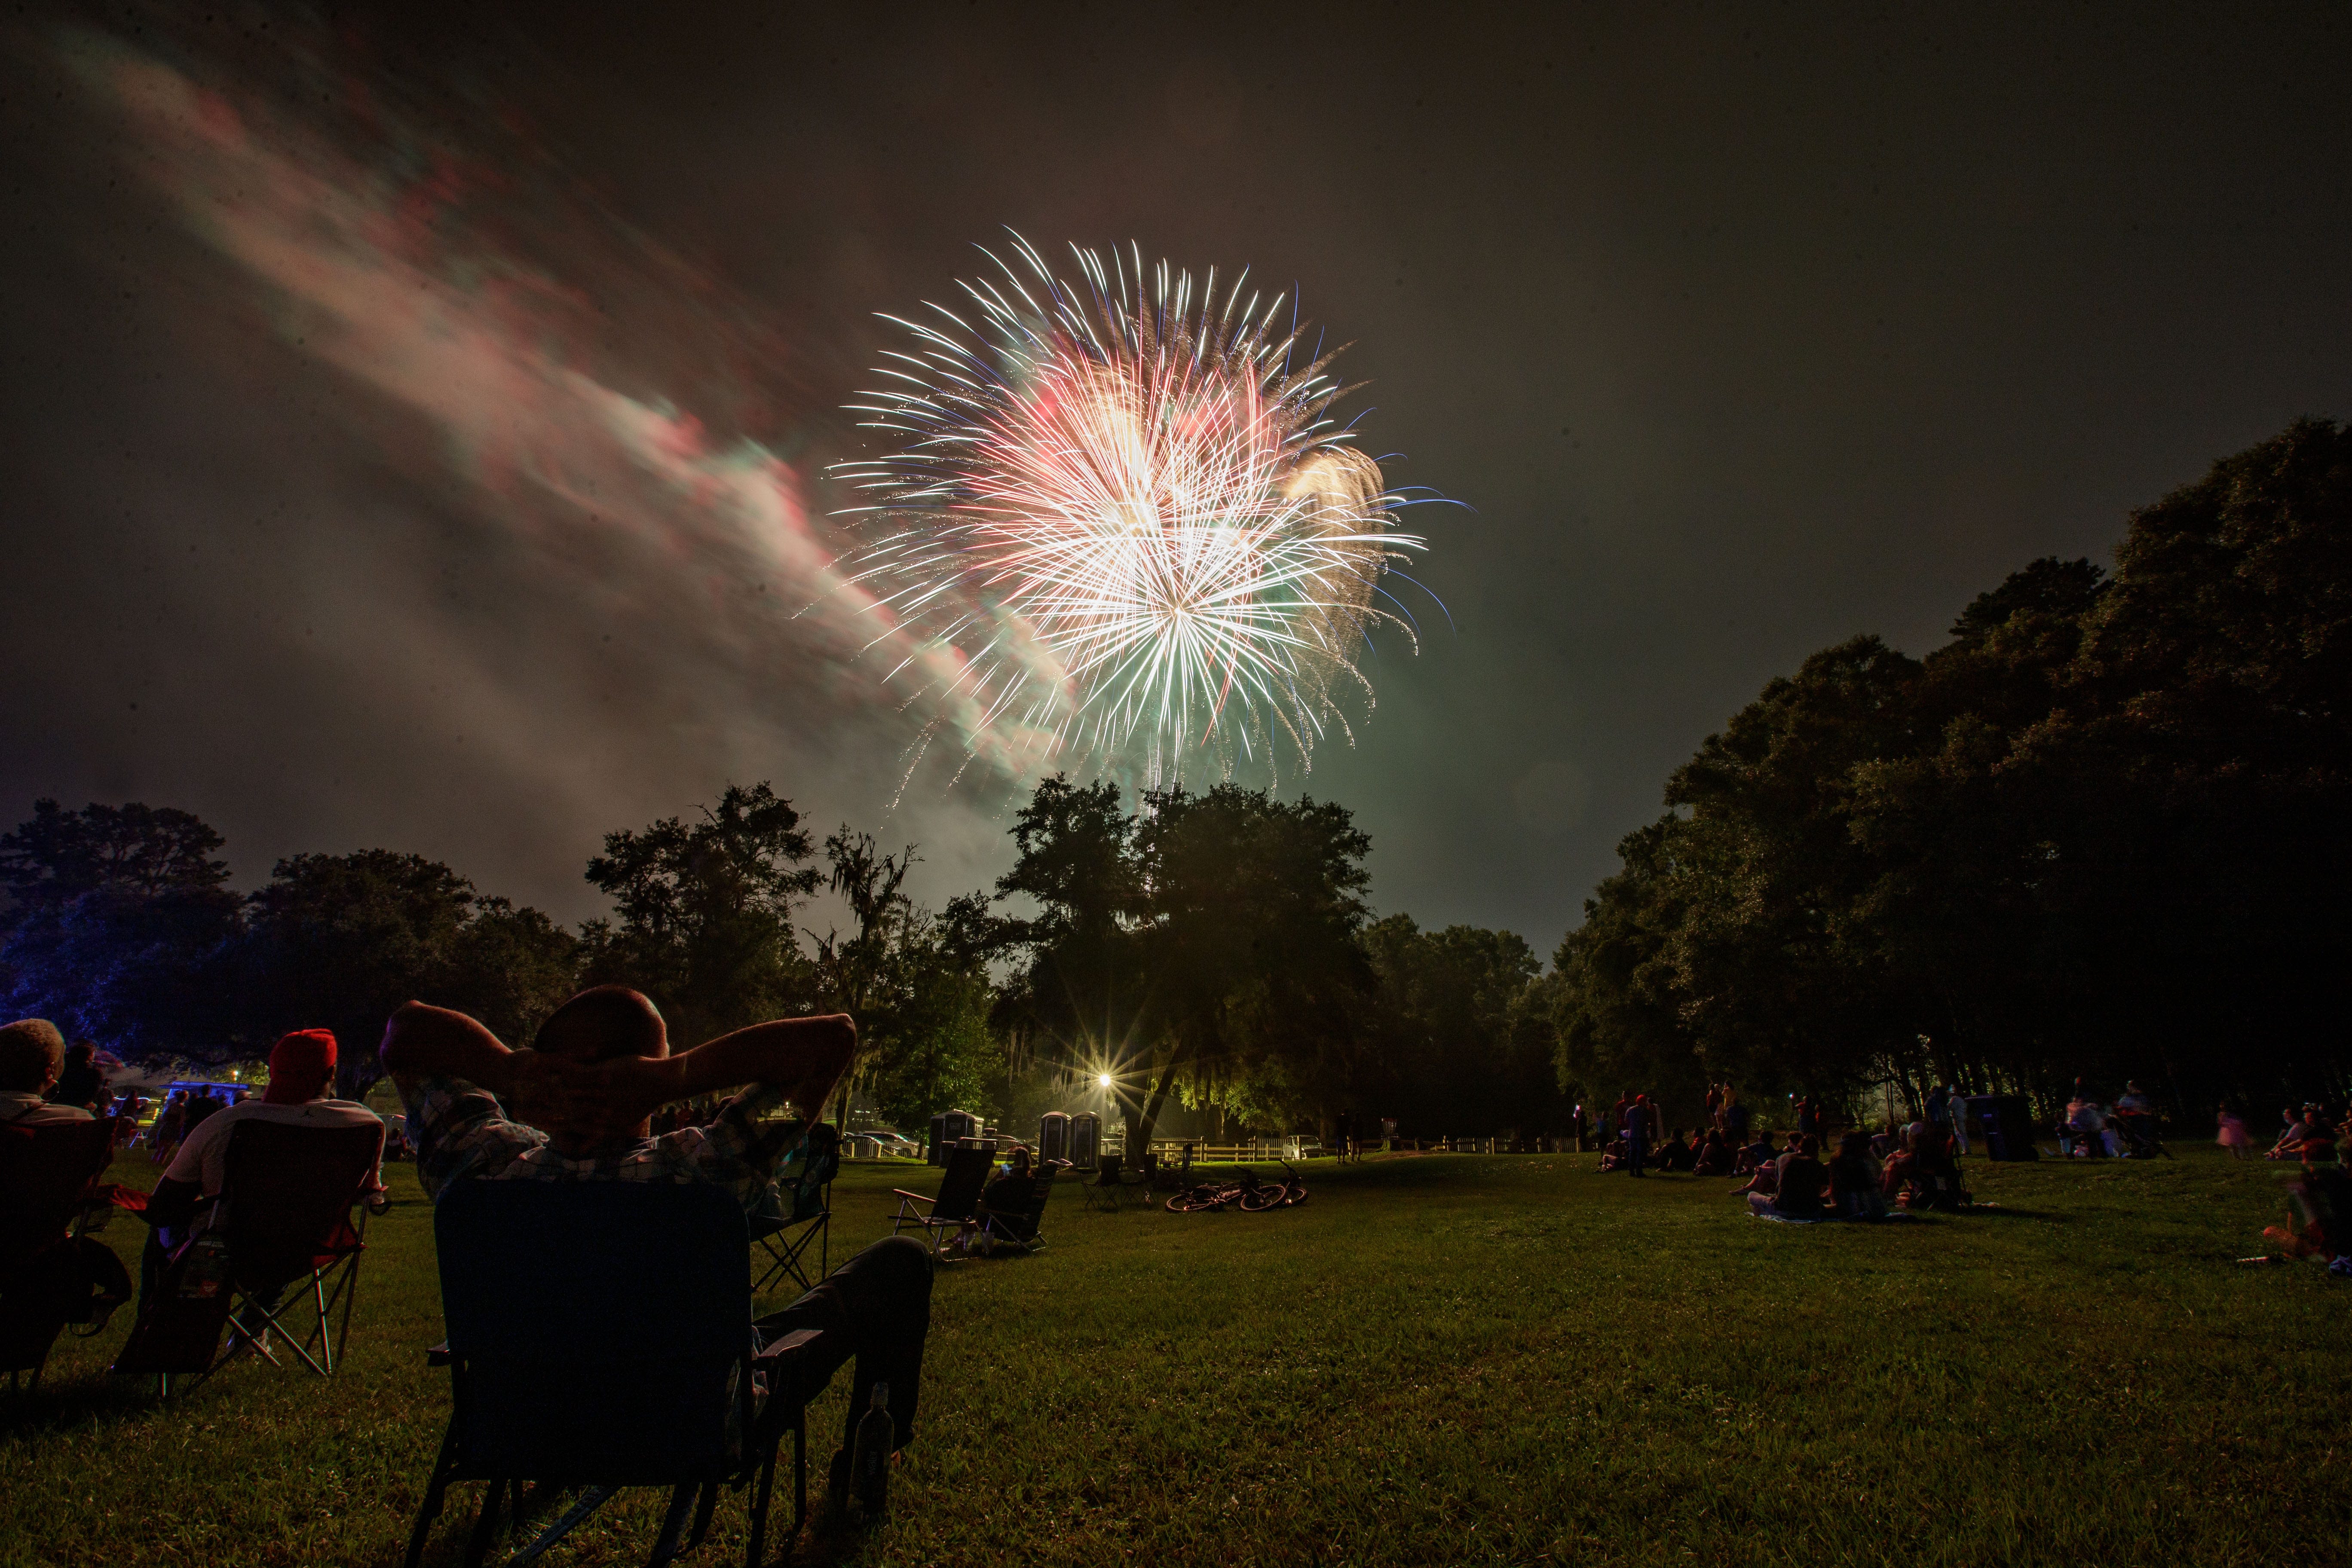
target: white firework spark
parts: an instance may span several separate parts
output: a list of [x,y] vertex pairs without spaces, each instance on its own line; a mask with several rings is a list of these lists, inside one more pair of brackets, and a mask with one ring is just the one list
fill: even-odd
[[1304,766],[1330,726],[1352,737],[1339,698],[1371,691],[1355,660],[1376,623],[1412,632],[1408,619],[1374,603],[1391,561],[1424,542],[1391,526],[1402,500],[1327,412],[1344,390],[1327,374],[1331,354],[1296,366],[1298,328],[1280,325],[1287,300],[1244,294],[1246,273],[1223,292],[1163,263],[1072,247],[1083,283],[1067,285],[1016,235],[1020,269],[997,259],[1002,279],[961,285],[971,307],[962,315],[934,304],[935,325],[889,317],[916,339],[879,371],[893,383],[855,407],[900,441],[887,455],[836,468],[866,499],[845,512],[863,535],[843,567],[887,623],[876,640],[916,648],[890,675],[920,669],[926,691],[960,717],[967,743],[1022,769],[1087,759],[1138,771],[1150,783],[1178,779],[1197,755],[1229,774],[1240,756],[1278,766],[1275,741],[1285,738]]

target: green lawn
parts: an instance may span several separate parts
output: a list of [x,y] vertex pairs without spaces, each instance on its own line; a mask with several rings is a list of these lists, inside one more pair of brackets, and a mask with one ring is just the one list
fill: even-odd
[[[1085,1213],[1072,1189],[1055,1195],[1042,1256],[962,1264],[939,1279],[919,1435],[896,1482],[894,1516],[871,1535],[803,1536],[794,1562],[1168,1563],[2063,1562],[2192,1564],[2336,1558],[2352,1518],[2344,1453],[2352,1353],[2342,1327],[2352,1290],[2315,1266],[2236,1268],[2280,1208],[2281,1168],[2192,1147],[2169,1164],[1969,1165],[1972,1184],[1998,1211],[1906,1224],[1798,1227],[1750,1221],[1723,1182],[1600,1175],[1591,1156],[1398,1157],[1344,1171],[1312,1163],[1307,1206],[1268,1215]],[[440,1336],[428,1210],[402,1168],[394,1209],[373,1231],[349,1361],[336,1380],[239,1366],[166,1410],[101,1375],[125,1323],[89,1342],[63,1341],[40,1401],[0,1428],[0,1563],[395,1563],[446,1413],[446,1374],[425,1369],[420,1351]],[[644,1491],[556,1551],[552,1563],[634,1563],[651,1542],[660,1499]],[[864,1167],[836,1187],[835,1255],[887,1230],[887,1186],[934,1172]],[[697,1562],[740,1561],[741,1508],[730,1498]],[[429,1561],[455,1562],[474,1489],[461,1489]],[[845,1374],[814,1416],[813,1435],[836,1431]],[[112,1233],[127,1253],[142,1229],[125,1215]],[[143,1157],[115,1170],[145,1184]]]

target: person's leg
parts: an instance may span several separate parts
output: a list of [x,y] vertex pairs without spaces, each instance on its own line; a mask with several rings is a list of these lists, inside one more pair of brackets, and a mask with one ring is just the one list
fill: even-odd
[[869,1406],[874,1384],[887,1382],[896,1447],[911,1440],[932,1282],[932,1262],[923,1245],[909,1236],[881,1240],[862,1250],[789,1307],[754,1322],[763,1342],[801,1329],[821,1330],[824,1337],[803,1355],[803,1391],[812,1399],[826,1385],[835,1369],[854,1353],[857,1363],[842,1438],[845,1449],[851,1446],[856,1423]]

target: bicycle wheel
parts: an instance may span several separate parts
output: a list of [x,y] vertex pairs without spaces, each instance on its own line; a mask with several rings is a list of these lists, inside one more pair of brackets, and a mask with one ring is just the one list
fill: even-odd
[[1243,1191],[1238,1198],[1238,1206],[1244,1213],[1265,1212],[1283,1205],[1285,1199],[1285,1189],[1277,1185],[1268,1184]]

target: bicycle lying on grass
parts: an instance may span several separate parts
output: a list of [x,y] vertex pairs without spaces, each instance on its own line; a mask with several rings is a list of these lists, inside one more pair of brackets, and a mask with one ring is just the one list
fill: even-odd
[[1304,1204],[1308,1196],[1306,1184],[1294,1167],[1283,1160],[1286,1179],[1270,1183],[1260,1178],[1255,1170],[1245,1168],[1231,1180],[1189,1186],[1166,1199],[1165,1208],[1171,1213],[1198,1213],[1236,1208],[1244,1213],[1256,1213]]

